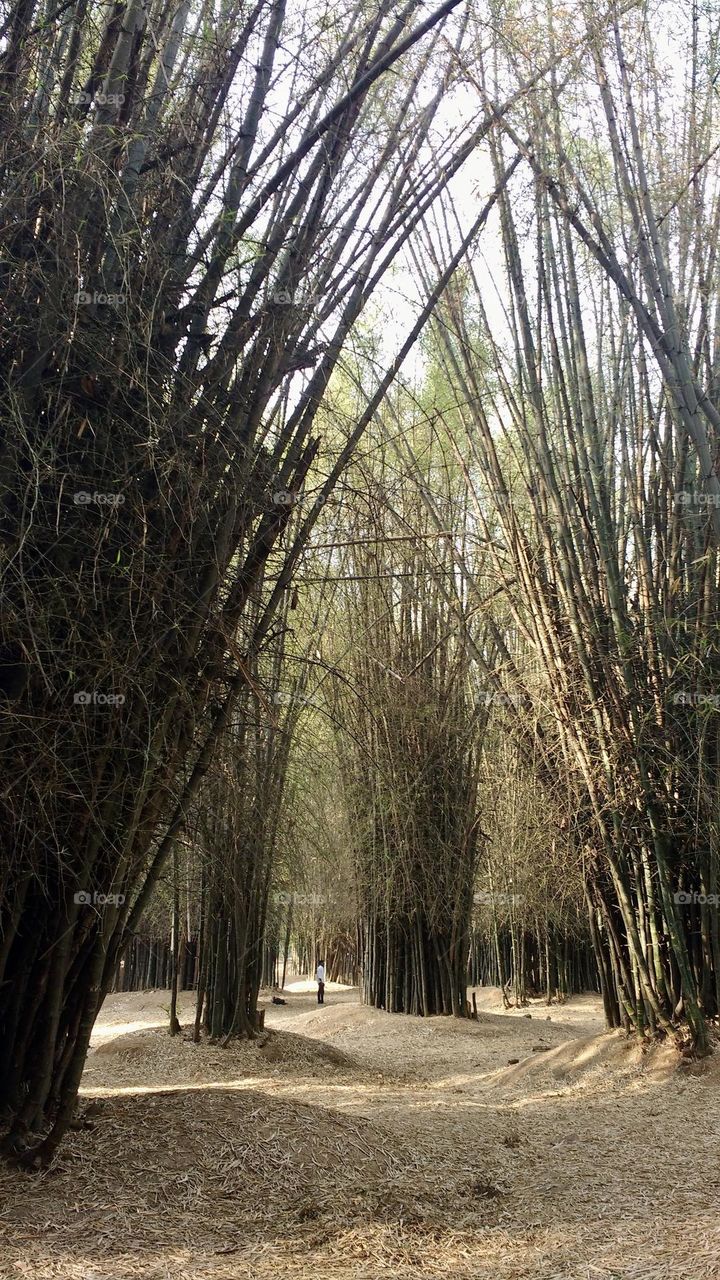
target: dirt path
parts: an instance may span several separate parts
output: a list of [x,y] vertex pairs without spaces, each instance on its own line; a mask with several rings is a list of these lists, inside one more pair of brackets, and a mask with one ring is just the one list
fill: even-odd
[[[21,1280],[256,1280],[411,1280],[705,1280],[720,1277],[720,1056],[701,1071],[679,1069],[669,1049],[642,1055],[618,1033],[603,1034],[598,1000],[589,996],[549,1010],[542,1004],[504,1014],[497,992],[479,992],[480,1022],[405,1018],[362,1008],[354,990],[329,987],[321,1009],[309,984],[294,984],[284,1006],[267,1005],[268,1036],[261,1043],[208,1046],[166,1036],[167,992],[119,995],[106,1002],[83,1083],[95,1130],[73,1133],[57,1167],[41,1177],[0,1172],[0,1276]],[[183,997],[180,1018],[189,1025],[193,1001]]]

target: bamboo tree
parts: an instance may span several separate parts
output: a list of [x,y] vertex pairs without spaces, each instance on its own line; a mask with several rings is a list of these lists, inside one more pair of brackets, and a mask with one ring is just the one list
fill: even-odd
[[[579,849],[590,848],[585,866],[592,926],[605,991],[609,1021],[617,1008],[640,1035],[684,1031],[699,1051],[707,1044],[704,1019],[717,1013],[716,960],[707,905],[689,906],[684,899],[716,893],[715,788],[702,761],[717,758],[717,729],[712,690],[717,638],[716,487],[708,438],[717,426],[707,390],[713,375],[703,356],[708,316],[702,298],[716,270],[715,254],[697,232],[717,210],[717,187],[701,178],[696,149],[677,155],[672,216],[659,217],[652,201],[670,166],[654,139],[641,138],[636,96],[652,98],[654,59],[647,28],[640,47],[648,73],[643,82],[636,57],[632,85],[622,49],[638,19],[633,11],[612,23],[608,43],[596,29],[589,60],[577,74],[593,101],[593,77],[607,133],[572,139],[573,121],[556,77],[522,101],[522,120],[500,119],[492,154],[496,175],[506,163],[505,141],[521,151],[538,185],[530,202],[509,185],[500,196],[503,267],[496,274],[506,305],[503,337],[489,320],[474,263],[467,264],[477,332],[468,325],[465,300],[451,292],[440,330],[446,370],[462,405],[452,426],[468,484],[516,625],[541,666],[545,691],[530,689],[521,671],[507,669],[508,689],[534,704],[547,697],[555,730],[549,742],[580,801]],[[506,95],[509,69],[500,56],[470,73],[484,102]],[[710,118],[709,81],[701,91],[696,74],[691,82],[695,116]],[[693,266],[680,271],[681,296],[667,264],[687,245]],[[426,241],[433,276],[455,241],[448,230],[446,249]],[[607,63],[612,55],[619,89],[614,88]]]
[[[4,370],[0,482],[3,561],[0,694],[4,700],[0,1005],[0,1100],[9,1128],[6,1147],[36,1163],[50,1161],[70,1122],[94,1018],[198,798],[217,744],[236,725],[251,671],[279,604],[272,592],[250,627],[252,596],[275,549],[284,548],[288,579],[297,554],[284,540],[291,512],[274,495],[300,490],[319,450],[312,426],[340,351],[376,285],[439,192],[470,153],[453,139],[444,152],[448,170],[417,187],[413,177],[445,86],[424,90],[441,59],[437,36],[444,23],[452,46],[464,33],[446,22],[459,0],[449,0],[413,23],[414,6],[349,9],[349,27],[333,26],[312,66],[303,59],[317,13],[236,1],[221,9],[128,5],[111,12],[82,1],[38,23],[33,5],[14,8],[0,60],[2,279],[7,323],[0,328],[0,355]],[[408,77],[395,93],[385,73],[403,66]]]

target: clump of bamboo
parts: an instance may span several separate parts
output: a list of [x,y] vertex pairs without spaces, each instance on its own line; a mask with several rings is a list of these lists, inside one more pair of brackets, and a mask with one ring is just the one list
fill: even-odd
[[387,514],[388,496],[381,479],[351,550],[352,571],[345,596],[352,645],[349,660],[352,690],[338,696],[338,717],[348,728],[340,731],[347,803],[350,807],[362,941],[362,989],[364,1000],[387,1010],[426,1015],[440,1013],[464,1016],[473,891],[481,840],[477,801],[480,731],[486,715],[471,699],[470,652],[462,631],[454,632],[446,597],[453,559],[441,541],[428,553],[424,540],[430,531],[412,497],[399,519]]
[[[233,722],[247,679],[313,522],[285,541],[295,500],[319,451],[313,424],[340,352],[373,291],[466,153],[449,139],[442,178],[422,174],[421,154],[447,82],[448,52],[438,44],[441,28],[456,47],[463,29],[446,21],[460,0],[446,0],[417,19],[417,5],[352,5],[343,23],[313,6],[188,3],[62,4],[44,15],[32,1],[12,8],[0,53],[0,279],[4,303],[0,323],[0,541],[3,574],[0,619],[0,697],[3,701],[0,893],[0,1103],[9,1149],[34,1163],[50,1161],[70,1122],[97,1010],[188,819],[216,746]],[[248,605],[275,549],[283,551],[274,587],[253,619]]]
[[[587,45],[569,82],[582,88],[582,113],[555,73],[498,123],[493,148],[495,174],[503,173],[509,157],[519,154],[535,187],[520,186],[521,169],[500,196],[499,264],[494,273],[505,307],[502,323],[489,319],[486,289],[471,255],[438,330],[447,376],[456,391],[459,409],[448,423],[515,626],[542,671],[541,686],[532,687],[507,654],[506,689],[519,692],[553,730],[541,740],[545,776],[567,777],[578,857],[582,860],[590,922],[609,1019],[647,1035],[669,1033],[701,1050],[707,1042],[706,1021],[720,1012],[718,884],[718,542],[720,491],[715,462],[720,421],[715,407],[717,312],[709,303],[718,286],[718,260],[710,228],[719,216],[720,189],[709,163],[719,109],[711,72],[718,56],[715,36],[690,14],[690,67],[683,85],[673,85],[667,102],[656,94],[659,52],[641,6],[612,21],[606,34],[588,25]],[[502,57],[479,59],[467,74],[484,102],[505,93],[516,66]],[[455,242],[451,216],[426,251],[434,273]],[[664,114],[672,102],[676,118],[695,122],[679,137],[667,133]],[[659,25],[678,14],[677,6],[661,6]],[[549,25],[542,36],[553,53],[555,34]]]

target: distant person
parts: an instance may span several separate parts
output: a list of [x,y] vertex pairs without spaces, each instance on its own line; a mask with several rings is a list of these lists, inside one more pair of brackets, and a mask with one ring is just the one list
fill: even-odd
[[316,978],[318,985],[318,1004],[324,1004],[325,974],[324,963],[321,960],[318,964],[316,974]]

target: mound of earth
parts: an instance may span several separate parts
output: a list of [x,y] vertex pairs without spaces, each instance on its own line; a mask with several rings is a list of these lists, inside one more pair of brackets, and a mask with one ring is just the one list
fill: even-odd
[[594,1036],[571,1039],[555,1047],[540,1043],[533,1046],[529,1055],[491,1074],[489,1080],[497,1086],[515,1088],[524,1083],[530,1088],[551,1080],[571,1086],[591,1087],[604,1077],[616,1086],[643,1079],[661,1082],[672,1080],[678,1073],[720,1076],[720,1059],[717,1054],[692,1062],[683,1059],[675,1045],[670,1041],[642,1044],[620,1030],[604,1032]]
[[356,1073],[360,1065],[349,1055],[333,1046],[320,1041],[309,1040],[295,1033],[274,1030],[266,1033],[265,1037],[258,1042],[259,1049],[267,1061],[291,1063],[294,1068],[302,1064],[313,1066],[325,1064]]
[[42,1276],[44,1280],[114,1280],[175,1274],[158,1268],[159,1259],[185,1258],[177,1273],[184,1276],[189,1256],[196,1259],[192,1275],[203,1275],[212,1261],[215,1275],[236,1275],[234,1256],[273,1246],[303,1250],[320,1225],[326,1236],[361,1219],[371,1198],[379,1202],[395,1180],[413,1177],[414,1157],[400,1141],[366,1121],[354,1120],[321,1107],[276,1099],[254,1091],[207,1088],[108,1098],[98,1108],[95,1131],[71,1134],[58,1165],[45,1177],[21,1177],[0,1170],[0,1194],[7,1223],[4,1239],[5,1256],[23,1257],[22,1269],[13,1274]]
[[85,1072],[83,1094],[96,1094],[123,1090],[137,1081],[138,1063],[142,1061],[142,1074],[145,1088],[185,1085],[189,1087],[212,1080],[215,1084],[245,1082],[269,1076],[316,1077],[322,1075],[334,1078],[344,1073],[356,1079],[365,1075],[375,1079],[377,1071],[367,1070],[348,1053],[332,1045],[283,1030],[268,1030],[254,1040],[231,1040],[226,1044],[204,1040],[195,1045],[188,1032],[171,1038],[165,1029],[153,1028],[144,1031],[136,1031],[101,1042],[91,1052]]

